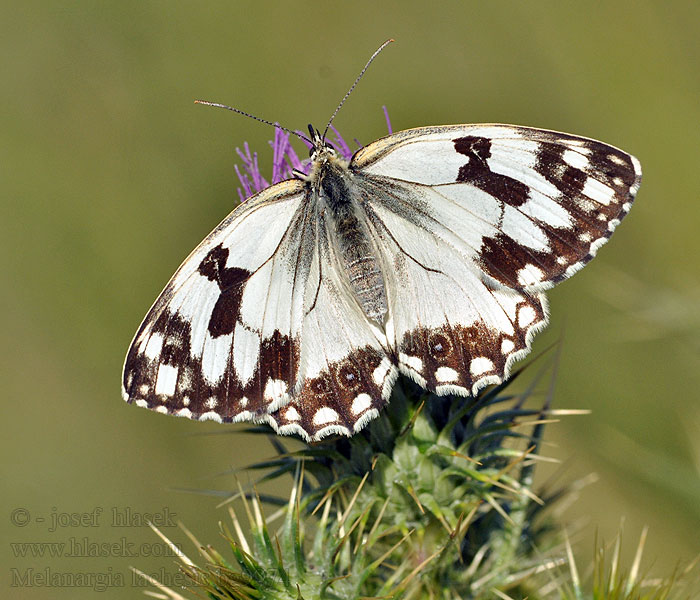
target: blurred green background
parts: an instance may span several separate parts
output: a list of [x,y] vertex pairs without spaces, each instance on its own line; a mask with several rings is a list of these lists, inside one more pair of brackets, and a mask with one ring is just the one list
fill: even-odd
[[[158,514],[183,521],[202,541],[220,544],[217,521],[228,519],[217,498],[177,490],[232,490],[231,471],[273,453],[268,443],[237,432],[242,427],[194,423],[126,406],[119,394],[120,370],[129,342],[145,312],[182,259],[237,203],[234,148],[247,140],[269,169],[271,128],[223,111],[192,105],[195,98],[225,102],[292,127],[322,126],[372,51],[389,36],[397,41],[376,61],[335,122],[346,137],[368,142],[386,133],[381,105],[387,105],[395,128],[466,122],[505,122],[561,130],[601,139],[637,155],[645,176],[636,206],[600,256],[579,275],[550,292],[552,324],[536,341],[535,352],[562,338],[555,407],[592,409],[590,416],[569,417],[549,428],[547,454],[566,462],[563,480],[599,474],[561,518],[572,525],[581,567],[591,562],[594,532],[611,541],[624,517],[628,557],[644,525],[650,525],[645,564],[652,573],[668,574],[679,560],[689,560],[700,551],[700,307],[700,185],[700,4],[688,2],[402,2],[135,2],[5,3],[0,12],[0,176],[2,195],[3,434],[2,519],[5,586],[28,572],[108,573],[114,585],[104,596],[122,598],[140,596],[127,567],[132,565],[176,583],[173,557],[153,557],[164,549],[147,527],[114,527],[111,511]],[[128,557],[104,547],[98,557],[19,555],[17,543],[29,542],[83,543],[120,543]],[[95,593],[89,585],[76,589],[39,586],[12,588],[9,598],[88,598]],[[52,514],[86,514],[88,522],[51,529]],[[163,530],[195,555],[180,531],[166,526]]]

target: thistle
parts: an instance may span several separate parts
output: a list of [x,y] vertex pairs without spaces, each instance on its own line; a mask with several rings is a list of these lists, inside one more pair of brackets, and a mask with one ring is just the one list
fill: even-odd
[[[534,387],[519,395],[508,394],[509,383],[489,391],[470,402],[458,397],[440,397],[429,394],[405,379],[397,387],[388,410],[355,437],[330,440],[290,453],[278,438],[271,438],[279,456],[249,467],[269,471],[260,481],[291,474],[296,485],[282,511],[282,525],[276,533],[270,530],[258,495],[239,490],[250,533],[246,535],[240,518],[231,510],[232,528],[222,527],[223,536],[231,546],[233,561],[197,542],[208,565],[200,567],[183,557],[183,571],[213,598],[357,598],[364,597],[469,598],[490,597],[491,590],[525,590],[529,578],[562,562],[540,553],[544,528],[533,521],[544,503],[532,491],[532,475],[545,419],[554,413],[545,406],[526,408]],[[269,435],[267,428],[255,427],[252,432]]]
[[[514,598],[580,600],[585,598],[627,600],[660,600],[692,597],[694,563],[679,569],[670,578],[645,581],[640,572],[644,534],[631,569],[626,573],[619,561],[621,538],[616,539],[611,552],[601,545],[596,549],[592,582],[582,583],[567,539],[564,544],[556,526],[544,511],[568,492],[564,488],[537,495],[533,490],[533,469],[542,457],[539,452],[544,427],[552,418],[577,412],[548,409],[550,394],[538,407],[530,408],[541,373],[523,393],[515,394],[509,389],[522,370],[509,381],[466,403],[463,398],[437,397],[403,379],[397,387],[388,410],[355,437],[332,439],[290,453],[277,436],[269,437],[278,455],[248,468],[267,471],[261,482],[292,474],[295,482],[287,502],[268,497],[266,504],[281,507],[268,518],[259,494],[240,487],[230,500],[239,500],[242,508],[238,514],[229,506],[230,525],[219,525],[229,551],[224,553],[201,543],[183,527],[204,561],[200,566],[172,545],[196,597],[283,600],[358,599],[362,598],[459,599]],[[142,573],[147,580],[176,600],[186,598]],[[270,436],[267,427],[253,427],[248,432]]]

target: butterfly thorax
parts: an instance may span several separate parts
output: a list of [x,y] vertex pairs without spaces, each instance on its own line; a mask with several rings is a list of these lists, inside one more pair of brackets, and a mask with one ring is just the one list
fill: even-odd
[[312,155],[313,166],[307,180],[318,202],[318,208],[328,220],[330,233],[333,237],[348,285],[363,312],[372,320],[382,323],[388,310],[385,283],[380,267],[377,249],[372,241],[365,214],[361,206],[360,187],[353,181],[354,175],[347,161],[339,157],[332,148],[317,149]]

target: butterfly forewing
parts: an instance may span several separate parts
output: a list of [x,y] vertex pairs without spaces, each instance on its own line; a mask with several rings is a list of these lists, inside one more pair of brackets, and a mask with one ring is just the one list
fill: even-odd
[[[229,215],[183,263],[149,311],[133,341],[125,362],[123,377],[123,393],[126,400],[161,412],[202,419],[239,420],[264,413],[287,400],[285,390],[293,388],[298,372],[298,349],[296,345],[301,328],[303,308],[301,302],[308,272],[307,246],[303,244],[305,221],[304,189],[300,182],[292,180],[268,189]],[[289,269],[289,264],[298,265],[298,270]]]
[[505,125],[456,125],[406,130],[378,141],[356,153],[354,164],[359,171],[381,178],[398,179],[424,189],[425,205],[433,207],[432,233],[460,247],[463,256],[475,262],[485,276],[508,288],[532,291],[543,290],[570,276],[591,259],[629,210],[641,180],[641,167],[634,157],[606,144],[588,139],[555,132]]

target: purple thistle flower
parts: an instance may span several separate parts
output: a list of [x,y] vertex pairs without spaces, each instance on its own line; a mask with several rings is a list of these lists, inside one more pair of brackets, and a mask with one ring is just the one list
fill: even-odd
[[[238,165],[233,166],[240,182],[240,186],[237,190],[241,202],[268,187],[292,177],[292,170],[297,170],[305,173],[309,172],[311,164],[309,159],[301,160],[293,148],[290,141],[290,134],[276,127],[274,137],[269,143],[273,150],[272,165],[272,174],[269,183],[263,176],[259,166],[257,152],[251,152],[247,142],[243,144],[243,150],[236,148],[237,153],[242,163],[242,168]],[[330,129],[334,136],[326,141],[346,160],[350,160],[354,152],[335,127],[331,124]],[[389,134],[393,133],[393,131],[386,107],[382,106],[384,113]],[[358,146],[363,146],[355,140]],[[310,148],[310,144],[303,142]]]
[[243,192],[239,187],[238,192],[242,201],[253,194],[271,185],[263,178],[259,168],[258,161],[257,152],[251,155],[250,149],[246,141],[242,152],[239,147],[235,149],[243,164],[244,173],[242,173],[238,165],[234,167],[243,188]]
[[385,117],[388,131],[389,135],[393,133],[393,129],[390,120],[386,106],[384,105],[382,107]]

